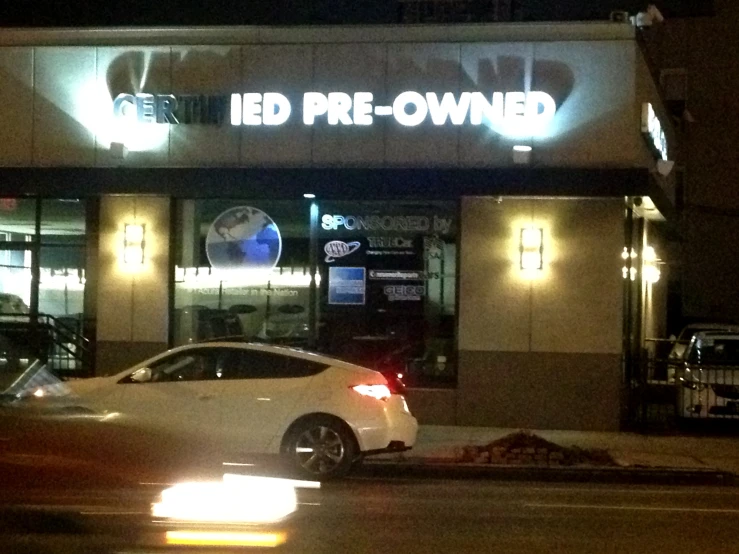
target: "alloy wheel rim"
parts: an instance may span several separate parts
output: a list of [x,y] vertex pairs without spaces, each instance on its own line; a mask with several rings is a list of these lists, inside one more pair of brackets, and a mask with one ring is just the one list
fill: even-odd
[[302,468],[313,474],[329,474],[338,467],[344,459],[345,455],[344,443],[340,435],[334,430],[326,426],[314,426],[303,432],[296,440],[295,453]]

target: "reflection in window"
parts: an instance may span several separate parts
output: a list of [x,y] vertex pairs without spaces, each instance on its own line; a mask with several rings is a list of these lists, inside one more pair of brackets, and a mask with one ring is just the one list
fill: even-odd
[[215,337],[237,337],[264,342],[304,347],[312,341],[317,350],[383,371],[405,374],[408,386],[453,386],[456,382],[456,342],[455,338],[457,250],[457,206],[454,202],[319,202],[317,236],[316,306],[310,311],[310,204],[302,201],[184,200],[177,204],[175,267],[175,302],[172,326],[175,346]]
[[239,337],[267,342],[305,344],[308,338],[309,289],[311,280],[309,266],[309,214],[306,202],[235,200],[185,200],[178,203],[175,281],[175,305],[173,326],[174,344],[183,344],[216,337]]
[[39,258],[40,270],[39,297],[39,312],[55,316],[58,322],[81,334],[84,308],[84,295],[86,279],[85,269],[86,247],[86,204],[84,200],[68,199],[44,199],[41,203],[41,225]]
[[207,351],[203,352],[197,351],[195,352],[190,352],[166,358],[154,365],[151,369],[151,382],[170,382],[193,381],[211,380],[217,378],[216,371],[216,351]]
[[[31,300],[33,250],[37,248],[39,253],[38,312],[79,322],[82,318],[85,283],[86,231],[86,202],[75,199],[11,199],[0,199],[0,292],[18,298],[28,310]],[[37,229],[37,213],[40,209],[40,224]]]
[[456,309],[456,204],[447,202],[396,202],[326,202],[321,204],[319,254],[321,277],[319,339],[322,350],[385,372],[402,373],[408,386],[453,385],[456,381],[455,313]]

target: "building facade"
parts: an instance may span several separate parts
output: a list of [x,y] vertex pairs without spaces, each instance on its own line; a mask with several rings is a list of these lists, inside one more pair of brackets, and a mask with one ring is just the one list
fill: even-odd
[[0,39],[0,157],[2,294],[21,300],[31,314],[49,314],[59,325],[72,324],[94,344],[94,373],[107,375],[174,345],[227,336],[312,348],[406,375],[410,407],[424,423],[614,430],[623,422],[631,361],[664,328],[665,292],[658,278],[673,201],[670,167],[676,144],[658,93],[631,25],[616,22],[392,27],[37,30],[6,31]]

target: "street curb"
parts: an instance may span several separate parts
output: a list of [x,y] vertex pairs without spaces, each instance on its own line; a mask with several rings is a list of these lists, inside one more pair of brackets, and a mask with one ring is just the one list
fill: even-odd
[[367,477],[458,479],[487,479],[505,481],[526,481],[571,482],[635,484],[713,486],[738,486],[739,482],[733,473],[711,469],[656,468],[634,467],[603,467],[587,466],[553,467],[519,466],[445,462],[371,461],[367,460],[354,474]]

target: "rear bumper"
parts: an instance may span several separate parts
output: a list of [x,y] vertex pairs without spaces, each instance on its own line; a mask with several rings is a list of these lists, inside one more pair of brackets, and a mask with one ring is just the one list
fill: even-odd
[[370,455],[391,452],[400,452],[410,449],[416,442],[418,427],[417,420],[407,411],[388,406],[381,417],[364,425],[355,426],[355,430],[359,445],[360,452],[364,455]]

